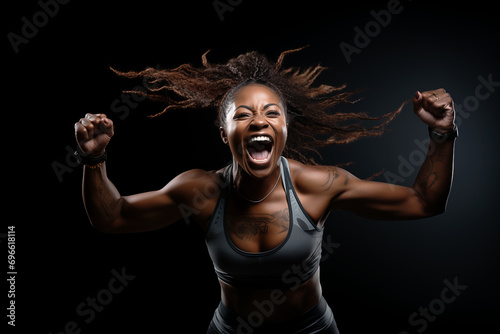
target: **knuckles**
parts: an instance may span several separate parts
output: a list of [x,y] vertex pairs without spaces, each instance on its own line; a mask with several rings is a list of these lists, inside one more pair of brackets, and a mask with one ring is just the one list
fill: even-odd
[[94,124],[87,118],[81,118],[79,122],[81,124],[88,130],[93,130],[94,128]]
[[[87,113],[84,117],[79,119],[79,121],[74,124],[75,132],[77,134],[82,134],[86,132],[90,132],[92,133],[97,130],[102,132],[108,134],[109,137],[113,136],[113,124],[112,120],[108,119],[106,115],[102,114],[95,114]],[[106,118],[106,122],[103,121],[104,118]]]
[[[423,96],[425,101],[428,105],[436,105],[434,106],[442,105],[444,101],[448,104],[450,104],[453,102],[450,94],[446,92],[447,91],[443,88],[439,88],[439,89],[427,91],[422,93]],[[437,95],[438,99],[435,99]]]

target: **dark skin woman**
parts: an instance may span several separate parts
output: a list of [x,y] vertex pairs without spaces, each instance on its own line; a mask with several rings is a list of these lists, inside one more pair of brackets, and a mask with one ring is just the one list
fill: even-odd
[[[107,176],[105,161],[84,166],[83,199],[91,223],[97,230],[107,233],[124,233],[150,231],[163,228],[183,218],[187,207],[191,217],[205,232],[212,217],[225,182],[225,172],[231,175],[232,184],[225,208],[226,231],[233,245],[244,252],[258,254],[276,249],[285,242],[291,226],[288,209],[287,195],[280,181],[282,164],[280,157],[286,152],[287,140],[292,122],[300,122],[299,116],[291,121],[290,110],[279,88],[275,85],[251,82],[239,86],[221,97],[219,129],[222,140],[231,150],[233,163],[217,171],[189,170],[175,177],[160,190],[123,197]],[[322,229],[330,210],[346,210],[361,216],[381,220],[404,220],[430,217],[444,212],[452,181],[454,143],[452,139],[432,140],[426,157],[413,185],[408,187],[360,179],[340,167],[315,165],[288,158],[289,174],[296,194],[304,210],[318,229]],[[295,287],[281,290],[279,297],[274,287],[258,287],[233,285],[219,277],[223,307],[244,319],[259,309],[254,301],[279,300],[273,304],[272,311],[263,316],[255,333],[261,328],[288,323],[315,307],[323,297],[318,269],[306,280]],[[455,132],[453,100],[444,89],[416,92],[413,98],[414,111],[418,118],[436,133],[449,134]],[[76,139],[83,154],[94,158],[102,156],[113,135],[113,121],[105,115],[89,113],[75,124]],[[241,323],[239,329],[211,329],[211,333],[244,333]],[[317,333],[338,333],[334,325]],[[195,194],[208,194],[200,200]]]

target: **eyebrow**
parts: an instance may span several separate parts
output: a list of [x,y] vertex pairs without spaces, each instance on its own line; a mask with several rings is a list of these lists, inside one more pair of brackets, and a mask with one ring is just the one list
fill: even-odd
[[[250,106],[244,105],[240,105],[234,109],[237,110],[239,108],[245,108],[251,111],[253,111],[253,110]],[[265,109],[273,105],[277,106],[278,108],[279,106],[279,105],[275,103],[271,103],[267,104],[262,108]]]

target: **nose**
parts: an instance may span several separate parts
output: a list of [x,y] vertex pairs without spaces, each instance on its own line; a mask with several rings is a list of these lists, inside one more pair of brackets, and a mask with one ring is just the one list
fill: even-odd
[[250,125],[250,129],[253,130],[260,130],[268,127],[269,125],[263,116],[257,115],[253,118],[253,119]]

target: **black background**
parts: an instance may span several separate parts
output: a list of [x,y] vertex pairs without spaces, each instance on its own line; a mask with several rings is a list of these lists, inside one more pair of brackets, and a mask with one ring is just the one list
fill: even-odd
[[[6,36],[10,31],[20,35],[24,16],[30,20],[41,8],[35,0],[4,8],[4,72],[2,142],[4,184],[8,185],[3,208],[5,224],[17,226],[16,332],[62,332],[69,321],[74,321],[82,333],[204,333],[221,296],[200,229],[182,222],[157,232],[125,235],[103,235],[89,225],[81,199],[81,169],[68,166],[67,150],[75,147],[73,124],[87,113],[106,113],[115,123],[115,136],[109,146],[108,174],[123,195],[158,189],[179,173],[192,168],[220,169],[230,158],[213,123],[214,115],[199,111],[174,113],[152,120],[145,116],[162,110],[160,105],[142,101],[130,107],[128,116],[112,108],[113,102],[121,99],[121,91],[142,83],[115,78],[109,67],[125,70],[139,70],[148,66],[175,67],[183,63],[201,64],[200,57],[208,48],[210,62],[223,62],[245,51],[258,50],[275,60],[283,50],[309,45],[303,52],[289,56],[285,65],[307,66],[319,63],[330,68],[319,77],[318,83],[348,84],[348,89],[364,88],[361,101],[345,109],[379,115],[395,109],[416,92],[445,87],[457,105],[472,101],[481,77],[500,81],[498,24],[493,3],[484,1],[443,3],[424,1],[401,1],[402,9],[348,64],[338,45],[342,42],[354,44],[354,27],[364,28],[373,19],[369,11],[386,9],[388,2],[244,1],[219,19],[211,0],[176,2],[145,1],[135,2],[112,1],[95,3],[74,0],[62,6],[16,54]],[[425,333],[488,333],[499,329],[499,229],[496,214],[498,196],[499,86],[466,117],[462,117],[456,148],[455,177],[446,214],[429,219],[406,222],[383,222],[366,220],[344,212],[332,212],[326,226],[325,237],[340,245],[320,266],[324,295],[334,312],[341,333],[415,333],[423,327],[410,325],[408,316],[440,298],[445,279],[468,287],[427,326]],[[388,171],[400,176],[400,163],[420,155],[416,142],[427,138],[426,128],[407,106],[382,137],[366,139],[341,147],[323,149],[324,164],[354,163],[346,168],[361,178],[382,170],[387,171],[376,180],[384,181]],[[76,312],[78,305],[107,287],[115,271],[123,270],[136,277],[88,323]],[[419,168],[412,168],[399,184],[411,185]],[[67,165],[67,170],[58,176],[53,166]],[[2,310],[7,307],[6,289],[2,294]],[[2,252],[6,261],[6,239],[2,238]]]

